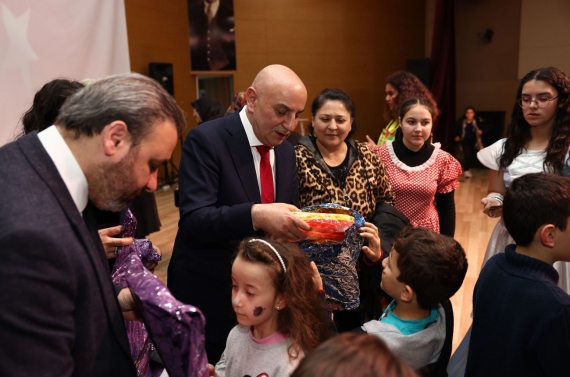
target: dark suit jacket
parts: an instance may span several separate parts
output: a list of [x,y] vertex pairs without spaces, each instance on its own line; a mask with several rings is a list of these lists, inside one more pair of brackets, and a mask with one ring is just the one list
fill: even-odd
[[95,243],[55,166],[38,139],[37,134],[33,133],[1,148],[0,153],[0,247],[2,258],[0,265],[0,361],[0,376],[135,376],[136,372],[129,348],[124,325],[101,242]]
[[[206,318],[206,340],[224,347],[229,330],[237,323],[231,305],[231,262],[238,242],[248,236],[254,236],[251,214],[251,208],[254,203],[261,203],[260,194],[251,149],[238,112],[229,116],[206,122],[190,131],[184,143],[179,173],[180,199],[180,220],[172,257],[168,271],[168,285],[176,299],[200,307]],[[276,201],[299,206],[296,162],[293,147],[287,142],[275,148]]]

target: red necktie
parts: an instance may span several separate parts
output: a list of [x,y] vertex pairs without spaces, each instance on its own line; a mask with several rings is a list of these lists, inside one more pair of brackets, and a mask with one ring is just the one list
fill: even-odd
[[274,202],[274,194],[273,175],[271,166],[270,161],[269,147],[263,145],[261,146],[256,146],[257,149],[261,157],[260,166],[261,197],[263,204],[272,203]]

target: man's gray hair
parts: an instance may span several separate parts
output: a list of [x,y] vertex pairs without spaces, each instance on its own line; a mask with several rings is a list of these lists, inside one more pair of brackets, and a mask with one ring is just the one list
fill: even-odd
[[74,133],[75,137],[96,135],[101,133],[104,127],[113,122],[119,120],[125,122],[132,137],[133,145],[137,145],[144,137],[150,133],[157,124],[168,120],[174,123],[180,136],[186,126],[184,114],[172,96],[170,96],[158,82],[148,77],[134,73],[109,76],[99,80],[82,89],[69,98],[62,107],[55,123]]

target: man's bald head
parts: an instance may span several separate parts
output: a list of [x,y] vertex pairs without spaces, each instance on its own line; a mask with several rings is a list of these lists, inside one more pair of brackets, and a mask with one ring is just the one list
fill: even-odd
[[307,98],[307,91],[301,79],[288,67],[281,65],[270,65],[261,70],[246,93],[247,101],[247,115],[253,127],[255,135],[264,145],[273,146],[281,144],[295,128],[297,124],[297,119],[304,109]]
[[264,68],[257,74],[251,86],[257,90],[260,95],[262,95],[264,91],[274,89],[281,86],[285,86],[306,92],[306,89],[303,83],[296,73],[286,66],[274,64],[276,65],[270,65]]

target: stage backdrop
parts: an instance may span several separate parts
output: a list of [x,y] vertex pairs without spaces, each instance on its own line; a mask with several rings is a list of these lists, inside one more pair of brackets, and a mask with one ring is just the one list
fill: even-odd
[[20,117],[32,104],[33,96],[46,82],[59,77],[81,80],[87,78],[99,78],[110,74],[129,72],[130,68],[124,0],[0,0],[0,146],[12,141],[21,131]]

